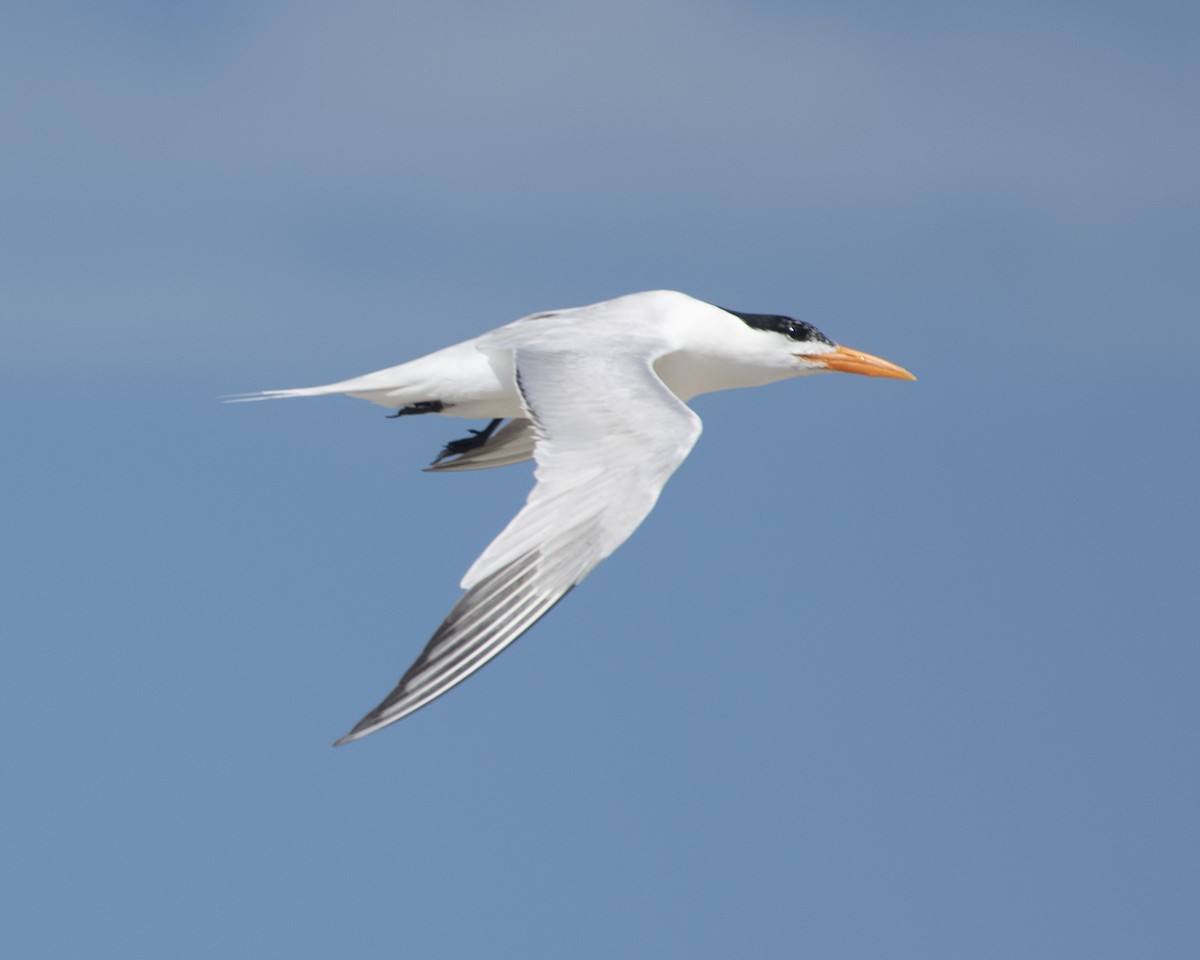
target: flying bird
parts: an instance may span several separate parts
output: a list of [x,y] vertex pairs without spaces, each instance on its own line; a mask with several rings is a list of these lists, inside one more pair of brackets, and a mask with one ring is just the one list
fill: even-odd
[[483,469],[534,460],[536,481],[523,507],[461,578],[464,593],[390,694],[335,745],[359,739],[416,711],[470,676],[523,634],[634,532],[655,504],[666,481],[687,456],[702,431],[700,418],[685,404],[699,394],[831,371],[908,380],[916,377],[894,363],[836,344],[810,323],[781,315],[748,313],[722,308],[671,290],[631,294],[591,305],[532,314],[475,338],[400,365],[324,386],[264,391],[231,399],[252,400],[343,394],[396,410],[395,417],[429,414],[488,420],[487,425],[447,444],[428,469],[437,472]]

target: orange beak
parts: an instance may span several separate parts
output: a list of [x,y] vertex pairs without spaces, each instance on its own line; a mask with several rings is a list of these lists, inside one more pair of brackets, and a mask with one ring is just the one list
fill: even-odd
[[834,352],[815,355],[802,355],[806,360],[833,371],[905,380],[916,380],[915,376],[898,365],[866,353],[839,345]]

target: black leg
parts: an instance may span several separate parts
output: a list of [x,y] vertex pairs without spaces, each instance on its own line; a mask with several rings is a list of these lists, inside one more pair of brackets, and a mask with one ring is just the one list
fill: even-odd
[[495,418],[482,430],[469,430],[470,436],[447,443],[432,463],[436,464],[448,457],[466,453],[485,444],[495,430],[503,420],[503,418]]
[[444,408],[443,402],[439,400],[432,401],[422,401],[415,404],[403,407],[394,414],[386,416],[390,419],[398,418],[407,415],[431,414],[440,413]]

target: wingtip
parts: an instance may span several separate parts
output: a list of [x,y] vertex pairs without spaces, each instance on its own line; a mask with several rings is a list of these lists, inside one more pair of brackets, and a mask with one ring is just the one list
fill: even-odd
[[361,722],[349,732],[334,742],[332,746],[336,748],[361,738],[372,732],[374,728],[366,726]]
[[333,747],[338,747],[367,736],[384,726],[391,724],[392,720],[381,721],[376,710],[365,717],[346,734],[333,743]]

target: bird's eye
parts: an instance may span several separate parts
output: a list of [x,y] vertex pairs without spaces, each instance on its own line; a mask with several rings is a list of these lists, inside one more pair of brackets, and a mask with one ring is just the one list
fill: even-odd
[[791,320],[786,332],[790,339],[800,342],[829,342],[827,338],[813,325],[804,321]]

